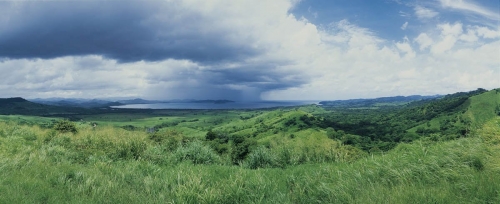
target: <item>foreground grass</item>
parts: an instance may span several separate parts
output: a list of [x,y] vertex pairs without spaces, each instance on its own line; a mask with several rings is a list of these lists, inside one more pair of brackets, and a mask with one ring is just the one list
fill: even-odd
[[176,162],[159,154],[150,154],[160,147],[148,140],[146,134],[110,128],[105,128],[95,131],[85,129],[74,135],[70,133],[62,134],[37,128],[4,123],[0,123],[0,203],[183,203],[500,203],[500,197],[500,118],[488,122],[471,137],[445,142],[432,142],[423,140],[409,144],[403,144],[383,155],[365,157],[353,162],[314,163],[292,166],[285,168],[247,169],[240,166],[224,165],[223,161],[216,164],[195,165],[189,162]]

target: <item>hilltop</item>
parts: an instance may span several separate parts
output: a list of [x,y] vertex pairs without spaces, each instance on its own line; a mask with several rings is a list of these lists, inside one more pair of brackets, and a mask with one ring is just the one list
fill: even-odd
[[442,95],[425,96],[417,95],[413,95],[409,96],[401,96],[383,97],[371,99],[351,99],[345,100],[323,101],[319,102],[321,105],[329,107],[346,108],[357,108],[364,107],[362,108],[375,107],[394,106],[407,104],[411,102],[416,101],[434,99],[442,97]]
[[[77,122],[77,132],[61,132],[55,129],[15,124],[11,121],[0,123],[0,193],[0,203],[47,203],[74,202],[97,203],[117,202],[124,203],[162,203],[166,201],[182,203],[449,203],[500,203],[500,197],[500,143],[499,90],[470,92],[451,94],[435,100],[411,102],[393,109],[327,109],[315,105],[267,110],[238,110],[212,111],[160,110],[141,115],[120,113],[89,115],[85,118],[100,122],[96,129],[84,122]],[[150,134],[139,127],[146,124],[157,128],[156,132]],[[438,130],[431,133],[411,130],[419,127]],[[27,103],[20,99],[9,99],[9,103]],[[465,135],[460,132],[462,125],[469,125]],[[127,124],[128,129],[119,127]]]
[[[193,138],[204,139],[209,130],[215,132],[216,136],[224,139],[213,142],[212,147],[226,153],[231,138],[242,137],[251,139],[257,145],[262,145],[276,149],[283,148],[296,149],[300,151],[307,149],[315,150],[319,155],[336,145],[346,145],[353,147],[352,151],[359,152],[372,153],[391,150],[400,143],[407,143],[424,138],[431,138],[435,140],[450,140],[467,136],[473,127],[480,126],[485,122],[496,116],[500,110],[500,95],[498,90],[490,90],[479,89],[473,91],[450,94],[443,96],[430,98],[418,96],[406,97],[388,97],[376,99],[369,99],[368,102],[354,103],[337,106],[333,105],[313,105],[250,110],[173,110],[89,108],[54,106],[33,103],[20,98],[0,100],[4,105],[0,107],[0,113],[5,114],[34,115],[50,117],[61,117],[76,121],[85,121],[118,127],[130,130],[141,130],[152,129],[158,132],[173,131]],[[391,105],[374,107],[372,101],[391,103]],[[31,123],[27,120],[22,120],[26,123]]]
[[41,104],[31,102],[23,98],[17,97],[16,98],[12,98],[0,99],[0,114],[5,115],[17,114],[20,115],[43,115],[64,114],[73,114],[78,112],[82,110],[62,107],[59,107]]

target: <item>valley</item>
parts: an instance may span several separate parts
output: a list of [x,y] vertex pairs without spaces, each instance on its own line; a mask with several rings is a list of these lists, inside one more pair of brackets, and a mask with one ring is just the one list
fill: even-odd
[[0,203],[38,202],[138,202],[157,203],[165,201],[187,203],[249,203],[258,202],[281,203],[426,203],[431,202],[444,203],[469,202],[492,203],[500,201],[498,146],[500,139],[500,89],[489,90],[480,89],[473,91],[412,100],[395,97],[391,100],[346,101],[313,105],[259,109],[202,110],[89,108],[43,105],[19,99],[2,99],[0,122],[0,176]]

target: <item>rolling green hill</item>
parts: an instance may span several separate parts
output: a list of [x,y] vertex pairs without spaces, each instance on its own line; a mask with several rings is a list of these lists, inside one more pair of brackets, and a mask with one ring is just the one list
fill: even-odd
[[471,97],[469,99],[467,110],[463,115],[470,118],[473,124],[480,126],[491,119],[500,114],[500,89],[495,89],[486,93],[479,95]]
[[448,129],[458,129],[467,130],[473,128],[481,127],[486,122],[499,115],[500,93],[498,89],[493,90],[476,95],[468,97],[451,112],[443,113],[438,115],[424,124],[419,125],[408,130],[411,132],[434,130],[433,132],[442,132]]
[[[204,144],[197,142],[187,142],[171,148],[175,143],[153,140],[147,133],[108,127],[100,127],[94,130],[89,127],[80,127],[78,133],[59,133],[52,130],[0,122],[0,203],[162,203],[166,202],[187,203],[496,203],[500,202],[500,118],[496,116],[471,133],[470,137],[447,141],[420,140],[407,144],[402,144],[382,155],[362,156],[356,160],[338,160],[321,161],[313,160],[304,164],[285,163],[280,168],[252,168],[252,164],[289,160],[294,161],[295,156],[258,148],[251,153],[240,167],[225,162]],[[347,156],[352,152],[333,149],[336,158]],[[304,135],[315,134],[310,130],[303,130]],[[309,138],[309,142],[318,143],[314,139]],[[289,141],[302,136],[284,139]]]
[[[497,90],[487,91],[479,89],[475,91],[447,95],[441,98],[376,109],[326,108],[314,105],[260,110],[113,110],[87,109],[83,112],[31,103],[19,98],[0,100],[1,109],[16,114],[29,113],[56,115],[77,119],[75,132],[62,132],[48,125],[58,119],[51,117],[8,115],[0,116],[0,203],[163,203],[167,202],[188,203],[500,203],[500,123],[499,110],[500,94]],[[149,133],[145,130],[152,127],[156,131]],[[90,125],[96,122],[100,125],[94,127]]]
[[[48,106],[29,102],[23,99],[2,99],[0,109],[9,114],[40,115],[63,118],[67,118],[74,121],[79,121],[80,126],[90,126],[89,124],[109,125],[117,127],[122,127],[128,130],[145,131],[148,127],[161,132],[175,131],[192,138],[204,139],[209,129],[230,139],[236,136],[250,138],[260,145],[269,147],[311,150],[312,149],[322,152],[330,151],[330,147],[338,144],[351,146],[366,152],[388,151],[401,142],[409,142],[425,137],[431,137],[435,140],[447,140],[466,136],[473,126],[479,126],[496,115],[499,109],[498,102],[499,93],[495,90],[489,91],[479,89],[474,91],[451,94],[438,98],[423,100],[377,109],[362,109],[347,107],[325,107],[315,105],[261,110],[156,110],[112,109],[80,109],[76,108]],[[29,124],[37,124],[37,119],[22,116],[18,116],[16,120]],[[329,145],[315,145],[311,138],[319,144]],[[45,120],[43,126],[49,126]]]

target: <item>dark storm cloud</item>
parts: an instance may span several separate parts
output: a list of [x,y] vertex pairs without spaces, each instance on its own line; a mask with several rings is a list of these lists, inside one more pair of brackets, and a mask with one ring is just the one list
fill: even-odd
[[[294,41],[292,40],[280,41],[280,36],[288,34],[277,27],[283,19],[292,22],[283,27],[302,28],[304,24],[288,17],[285,9],[278,13],[263,10],[264,15],[254,16],[254,12],[261,12],[261,8],[269,7],[267,3],[243,8],[224,7],[225,1],[206,3],[214,8],[206,10],[207,7],[195,7],[204,2],[176,1],[63,1],[0,1],[0,59],[21,64],[31,64],[22,72],[16,71],[12,81],[25,81],[23,87],[44,93],[79,94],[81,90],[94,90],[100,94],[108,94],[106,90],[115,90],[120,93],[124,86],[135,87],[135,94],[158,98],[167,97],[171,99],[179,98],[214,99],[259,100],[262,92],[299,86],[308,82],[307,76],[292,68],[297,59],[293,51],[279,52],[290,47],[281,43]],[[12,70],[12,64],[3,68]],[[248,4],[255,4],[249,0]],[[45,72],[34,72],[40,70]],[[31,75],[25,73],[36,73]]]
[[123,62],[140,61],[157,61],[171,58],[176,59],[188,59],[195,62],[212,63],[223,61],[233,61],[258,54],[259,50],[252,49],[241,42],[229,39],[227,32],[211,28],[200,14],[182,10],[177,3],[153,1],[57,1],[27,2],[23,1],[18,3],[6,2],[0,3],[0,19],[0,52],[0,57],[15,59],[26,58],[42,58],[47,59],[65,56],[86,55],[93,54],[100,55]]
[[[212,71],[212,77],[206,79],[210,80],[210,84],[229,85],[244,85],[250,87],[254,87],[263,90],[280,89],[284,89],[290,87],[296,86],[303,83],[307,82],[306,78],[300,76],[300,73],[289,70],[285,73],[280,72],[275,70],[274,64],[262,65],[252,65],[252,68],[248,65],[241,67],[237,69],[228,69],[218,70]],[[263,70],[266,70],[266,74],[262,74]]]

